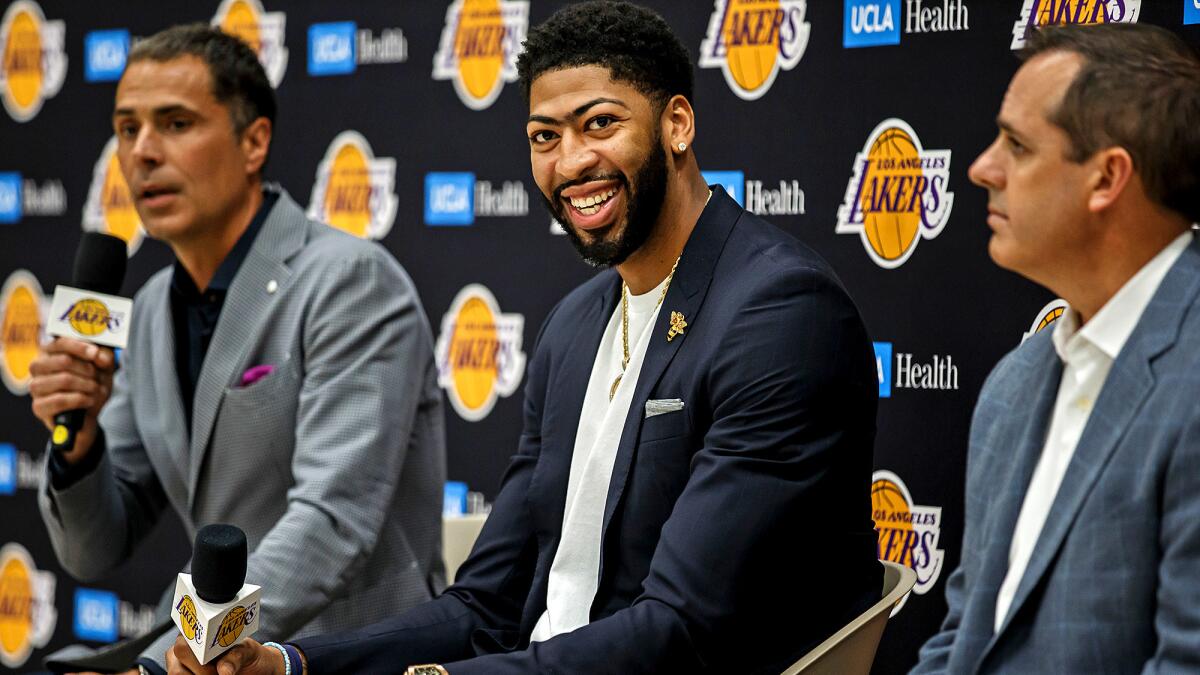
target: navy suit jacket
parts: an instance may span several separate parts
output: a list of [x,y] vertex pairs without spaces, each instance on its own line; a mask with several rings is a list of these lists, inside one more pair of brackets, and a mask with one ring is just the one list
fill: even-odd
[[[683,252],[653,333],[621,439],[605,506],[599,585],[588,626],[531,646],[531,629],[545,608],[548,573],[558,545],[577,425],[599,340],[620,296],[620,278],[608,269],[570,293],[546,318],[529,366],[521,441],[483,531],[453,586],[436,600],[362,631],[300,640],[313,672],[396,672],[413,663],[440,662],[454,675],[543,672],[574,673],[777,672],[879,598],[882,581],[869,498],[877,389],[873,352],[857,310],[826,263],[796,240],[744,210],[717,187]],[[644,418],[646,400],[682,398],[684,410]],[[683,335],[666,340],[671,312],[683,313],[688,325]]]
[[1200,673],[1200,396],[1200,237],[1186,249],[1164,279],[1113,364],[1079,440],[1004,623],[994,632],[995,601],[1007,571],[1013,531],[1030,480],[1042,450],[1063,370],[1046,329],[998,363],[981,391],[970,433],[962,562],[946,583],[949,612],[940,631],[924,645],[915,673]]

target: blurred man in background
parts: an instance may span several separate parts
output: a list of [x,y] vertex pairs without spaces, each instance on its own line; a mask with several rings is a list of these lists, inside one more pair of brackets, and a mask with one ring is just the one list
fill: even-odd
[[[275,120],[275,95],[253,50],[237,39],[205,25],[172,27],[135,45],[117,89],[113,120],[121,168],[147,233],[171,246],[176,262],[150,279],[136,296],[130,339],[118,369],[111,350],[59,337],[31,364],[33,411],[48,427],[58,412],[86,408],[88,416],[72,450],[49,454],[39,502],[61,565],[81,580],[98,578],[129,557],[166,507],[176,510],[189,534],[208,522],[234,523],[246,532],[251,548],[246,581],[263,586],[262,630],[282,637],[358,627],[429,599],[443,586],[440,527],[444,466],[444,423],[428,322],[409,277],[383,248],[309,220],[285,191],[261,180]],[[140,667],[159,671],[174,635],[169,632],[145,652]]]
[[1044,29],[1033,37],[1000,107],[998,139],[970,167],[971,180],[988,190],[989,252],[996,263],[1046,287],[1071,303],[1061,319],[1000,361],[982,389],[971,429],[962,563],[946,584],[949,613],[940,631],[926,643],[914,672],[991,673],[1199,672],[1200,653],[1195,630],[1200,623],[1200,386],[1200,249],[1191,230],[1200,215],[1200,59],[1176,35],[1144,24],[1109,25]]

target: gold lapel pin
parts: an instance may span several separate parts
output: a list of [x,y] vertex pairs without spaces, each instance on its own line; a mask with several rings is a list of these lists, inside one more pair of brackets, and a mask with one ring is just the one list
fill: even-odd
[[684,334],[684,330],[688,325],[683,314],[676,311],[672,311],[670,317],[670,328],[667,335],[667,341],[670,342],[675,336]]

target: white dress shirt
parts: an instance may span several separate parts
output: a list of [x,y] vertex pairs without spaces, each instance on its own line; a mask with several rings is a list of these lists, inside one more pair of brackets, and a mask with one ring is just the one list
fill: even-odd
[[1009,568],[998,592],[993,630],[999,631],[1008,613],[1068,466],[1112,365],[1166,274],[1192,240],[1193,233],[1189,230],[1178,237],[1138,271],[1083,327],[1079,327],[1079,314],[1069,307],[1053,327],[1052,342],[1064,365],[1055,405],[1042,452],[1031,479],[1014,529],[1009,555]]
[[539,642],[588,624],[598,582],[603,517],[617,451],[645,355],[660,307],[658,302],[670,277],[643,295],[628,297],[630,360],[613,398],[609,399],[612,383],[621,370],[624,353],[622,333],[622,308],[619,302],[608,324],[597,352],[580,416],[570,469],[561,537],[549,572],[546,608],[533,629],[530,642]]

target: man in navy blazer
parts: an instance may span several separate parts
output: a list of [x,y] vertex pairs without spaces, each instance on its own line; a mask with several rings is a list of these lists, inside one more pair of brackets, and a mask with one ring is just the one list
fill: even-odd
[[1200,244],[1193,240],[1192,225],[1200,216],[1200,64],[1194,52],[1170,32],[1145,25],[1112,25],[1045,29],[1033,38],[1000,106],[998,139],[970,167],[971,179],[989,191],[990,254],[997,263],[1053,290],[1071,304],[1063,317],[1004,358],[983,386],[970,430],[963,560],[946,585],[949,612],[940,631],[923,646],[915,673],[1125,673],[1200,672],[1200,300]]
[[[299,641],[311,672],[397,672],[432,673],[654,673],[777,672],[879,599],[882,583],[869,497],[877,386],[872,348],[855,307],[827,264],[805,246],[741,208],[720,188],[705,185],[696,161],[691,65],[685,48],[656,13],[624,3],[600,2],[568,7],[530,33],[518,66],[531,111],[527,125],[534,176],[548,204],[586,260],[608,267],[562,300],[543,325],[528,371],[523,433],[487,524],[450,590],[416,609],[358,632]],[[282,650],[250,643],[224,659],[250,673],[284,673]],[[186,647],[175,648],[180,673],[195,667]]]

